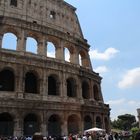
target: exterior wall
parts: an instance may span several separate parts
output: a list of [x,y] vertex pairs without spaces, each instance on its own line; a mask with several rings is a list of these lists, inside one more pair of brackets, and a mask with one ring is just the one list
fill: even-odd
[[[92,127],[96,127],[96,117],[100,118],[102,126],[100,126],[108,131],[110,130],[109,123],[109,105],[104,104],[100,86],[101,82],[101,77],[91,69],[92,68],[88,52],[89,50],[89,46],[83,36],[75,12],[75,8],[63,1],[59,0],[32,0],[28,1],[18,0],[18,4],[17,7],[11,6],[9,0],[0,0],[0,68],[0,72],[5,69],[9,69],[13,71],[15,79],[15,87],[14,91],[0,91],[0,114],[7,112],[12,116],[14,123],[14,135],[19,136],[24,134],[24,117],[30,113],[37,115],[39,125],[39,129],[44,135],[48,135],[48,121],[51,116],[54,115],[58,116],[61,126],[61,135],[68,135],[68,121],[71,116],[77,120],[79,131],[84,131],[84,116],[90,116],[92,123]],[[25,92],[25,81],[26,73],[30,71],[34,71],[38,78],[38,92],[35,94]],[[17,43],[16,50],[12,50],[3,48],[2,43],[5,33],[13,33],[17,38]],[[48,77],[51,75],[55,75],[58,81],[57,85],[59,88],[59,95],[56,96],[48,95]],[[67,87],[66,82],[69,77],[74,79],[76,82],[75,89],[76,87],[76,97],[67,97]],[[26,45],[27,37],[31,37],[37,40],[37,52],[36,54],[26,51]],[[55,46],[55,58],[51,58],[46,55],[47,51],[47,41],[53,42]],[[87,99],[83,98],[82,94],[83,90],[82,83],[87,82],[89,92],[86,94],[89,94]],[[64,48],[68,48],[70,52],[70,62],[66,62],[64,59]],[[98,91],[98,101],[94,96],[94,92],[93,88],[96,84]],[[54,11],[56,18],[52,19],[49,14],[50,11]],[[81,55],[81,65],[79,61],[79,55]],[[106,119],[107,123],[104,123]]]
[[140,109],[139,108],[137,109],[138,117],[137,115],[139,123],[139,129],[140,127]]

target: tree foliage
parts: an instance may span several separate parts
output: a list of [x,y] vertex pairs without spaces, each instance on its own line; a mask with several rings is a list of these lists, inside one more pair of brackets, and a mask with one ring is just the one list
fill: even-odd
[[129,114],[125,114],[123,115],[119,115],[117,120],[112,121],[111,124],[113,128],[124,130],[129,130],[133,127],[134,126],[132,125],[136,123],[136,119],[134,115]]

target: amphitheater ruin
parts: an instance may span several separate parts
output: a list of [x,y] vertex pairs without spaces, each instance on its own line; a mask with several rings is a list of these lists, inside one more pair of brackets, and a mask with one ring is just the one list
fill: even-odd
[[[104,102],[101,90],[101,81],[102,79],[99,74],[92,69],[89,53],[89,49],[90,47],[83,35],[76,13],[76,8],[62,0],[0,0],[0,135],[15,136],[32,135],[36,132],[40,132],[44,135],[67,135],[70,133],[76,134],[89,128],[96,127],[102,128],[109,132],[110,128],[110,117],[109,119],[110,111],[109,105],[104,103]],[[53,52],[48,53],[49,47],[52,47]],[[30,44],[30,40],[34,41],[34,44]]]

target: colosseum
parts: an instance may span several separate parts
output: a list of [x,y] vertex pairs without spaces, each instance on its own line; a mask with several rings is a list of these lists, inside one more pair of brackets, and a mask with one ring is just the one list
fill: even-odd
[[109,117],[110,111],[109,105],[104,103],[104,102],[101,90],[101,81],[102,79],[99,74],[92,69],[89,53],[89,49],[90,47],[83,35],[76,13],[76,8],[62,0],[0,0],[0,135],[4,135],[8,136],[12,135],[19,136],[26,135],[31,135],[35,132],[40,132],[44,135],[67,135],[70,133],[77,133],[82,132],[86,129],[94,127],[99,127],[110,131],[110,119]]

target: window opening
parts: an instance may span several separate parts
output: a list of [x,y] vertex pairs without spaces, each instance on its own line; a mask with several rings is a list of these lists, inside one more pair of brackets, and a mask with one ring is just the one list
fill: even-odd
[[34,38],[30,37],[27,37],[26,46],[26,51],[29,52],[37,54],[37,42]]
[[50,17],[51,19],[55,19],[56,13],[54,11],[50,11]]
[[51,42],[47,42],[47,56],[53,58],[55,58],[55,45]]
[[17,0],[11,0],[10,3],[11,6],[13,6],[17,7]]
[[17,37],[12,33],[5,33],[3,38],[2,41],[2,48],[13,50],[16,50],[17,44]]
[[67,48],[63,48],[66,50],[64,50],[65,56],[64,54],[65,58],[65,61],[70,62],[70,52]]

